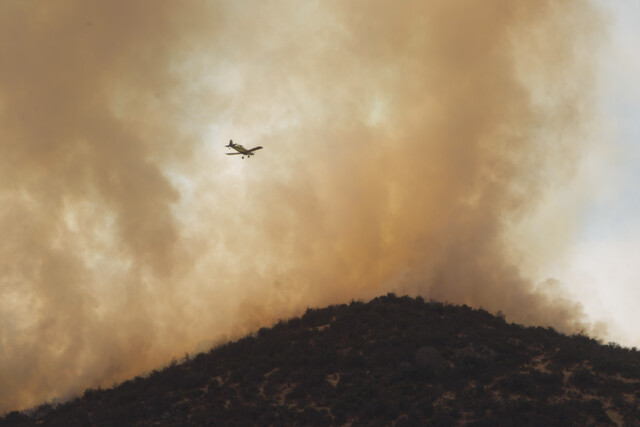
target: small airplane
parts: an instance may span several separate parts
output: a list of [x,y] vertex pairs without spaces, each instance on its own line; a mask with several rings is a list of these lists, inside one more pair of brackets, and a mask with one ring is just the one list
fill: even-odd
[[261,146],[259,146],[249,149],[244,148],[242,145],[238,144],[234,144],[232,140],[230,140],[229,144],[224,147],[226,147],[235,149],[238,152],[230,153],[225,153],[228,155],[242,155],[242,160],[246,155],[249,159],[251,157],[250,156],[254,155],[254,152],[258,150],[264,148]]

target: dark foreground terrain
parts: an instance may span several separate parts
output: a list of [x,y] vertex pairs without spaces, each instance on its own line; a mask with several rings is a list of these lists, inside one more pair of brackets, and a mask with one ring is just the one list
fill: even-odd
[[112,426],[131,425],[372,425],[571,426],[640,425],[640,352],[613,345],[604,345],[583,335],[565,336],[549,328],[519,326],[481,310],[389,295],[365,303],[359,302],[320,309],[308,309],[304,316],[259,330],[256,334],[196,356],[106,390],[86,390],[83,396],[54,408],[47,404],[26,413],[11,412],[0,420],[0,425]]

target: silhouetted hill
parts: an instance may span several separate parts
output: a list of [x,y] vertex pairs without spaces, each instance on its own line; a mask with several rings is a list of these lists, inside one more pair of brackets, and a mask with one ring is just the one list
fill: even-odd
[[506,323],[503,317],[464,306],[454,306],[390,294],[367,303],[358,302],[319,309],[308,309],[304,315],[259,331],[253,335],[151,373],[146,378],[138,377],[109,390],[87,390],[82,397],[53,408],[46,404],[27,414],[12,412],[0,420],[0,425],[195,425],[444,425],[497,426],[640,425],[640,352],[613,345],[603,345],[583,335],[565,336],[550,328],[528,327]]

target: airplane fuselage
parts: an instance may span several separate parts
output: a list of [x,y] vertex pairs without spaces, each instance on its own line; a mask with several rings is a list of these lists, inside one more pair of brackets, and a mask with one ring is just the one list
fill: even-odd
[[235,144],[231,146],[231,147],[240,153],[246,155],[252,155],[252,153],[250,152],[240,144]]

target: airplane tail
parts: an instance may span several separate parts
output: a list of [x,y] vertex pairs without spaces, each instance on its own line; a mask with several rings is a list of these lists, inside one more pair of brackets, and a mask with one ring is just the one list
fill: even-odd
[[230,140],[229,144],[225,147],[232,147],[234,145],[232,140]]

